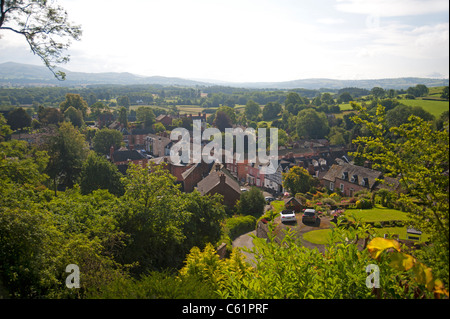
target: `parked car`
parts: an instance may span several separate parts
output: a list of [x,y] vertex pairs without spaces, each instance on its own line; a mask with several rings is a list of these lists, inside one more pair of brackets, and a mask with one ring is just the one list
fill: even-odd
[[280,214],[281,218],[281,222],[291,222],[296,221],[296,219],[295,212],[292,210],[283,210]]
[[266,203],[269,204],[273,201],[275,200],[275,198],[271,196],[266,196],[265,199]]
[[305,223],[316,223],[319,219],[319,217],[317,211],[314,209],[305,209],[302,218],[302,222]]

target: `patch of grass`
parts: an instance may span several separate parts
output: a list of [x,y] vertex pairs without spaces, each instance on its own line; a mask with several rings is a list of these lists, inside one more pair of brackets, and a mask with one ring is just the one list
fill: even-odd
[[316,244],[327,244],[329,236],[332,230],[330,229],[321,229],[312,231],[303,234],[303,238],[311,243]]
[[345,213],[346,217],[350,218],[352,214],[357,218],[361,219],[362,222],[376,222],[396,220],[401,221],[405,221],[409,220],[408,214],[399,210],[391,209],[379,206],[377,206],[371,209],[347,209]]
[[437,101],[419,99],[409,100],[404,99],[399,101],[404,105],[413,106],[419,106],[430,113],[436,117],[439,117],[444,111],[448,111],[449,109],[449,101],[441,101],[435,100]]

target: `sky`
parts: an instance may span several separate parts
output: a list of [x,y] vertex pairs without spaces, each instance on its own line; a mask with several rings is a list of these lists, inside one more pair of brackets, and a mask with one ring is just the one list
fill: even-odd
[[[61,66],[71,71],[86,72],[127,72],[147,76],[165,76],[204,80],[216,80],[234,82],[274,82],[313,78],[352,79],[372,79],[406,77],[449,77],[449,4],[447,0],[126,0],[57,0],[67,11],[72,22],[82,25],[83,33],[82,40],[73,43],[67,53],[71,56],[70,63]],[[2,31],[0,42],[0,63],[9,61],[42,65],[39,59],[31,53],[24,39],[12,32]]]

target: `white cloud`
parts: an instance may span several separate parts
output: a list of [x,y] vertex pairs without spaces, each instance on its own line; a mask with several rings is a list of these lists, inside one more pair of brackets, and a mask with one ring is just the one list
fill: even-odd
[[336,9],[343,12],[385,17],[411,16],[444,12],[449,10],[449,4],[447,0],[376,0],[378,1],[370,0],[337,0]]
[[[68,10],[70,20],[82,25],[84,33],[81,42],[74,42],[68,53],[73,57],[66,67],[71,70],[85,72],[131,72],[136,74],[218,79],[228,81],[281,81],[315,77],[344,78],[366,78],[425,75],[433,72],[446,73],[448,68],[448,53],[449,31],[448,21],[441,20],[427,24],[421,19],[408,19],[403,16],[444,11],[448,12],[448,2],[435,0],[422,1],[416,0],[377,1],[351,0],[303,1],[255,0],[163,0],[129,0],[125,3],[119,0],[58,0],[60,4]],[[36,61],[23,39],[11,33],[0,40],[0,61],[21,59],[17,62]]]
[[333,25],[342,24],[346,22],[346,20],[339,18],[322,18],[317,20],[318,23],[328,25]]

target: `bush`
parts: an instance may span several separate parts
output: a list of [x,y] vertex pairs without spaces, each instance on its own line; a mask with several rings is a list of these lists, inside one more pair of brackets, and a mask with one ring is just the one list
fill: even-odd
[[225,231],[229,236],[232,241],[243,234],[247,233],[254,230],[256,226],[256,219],[254,216],[248,215],[246,216],[237,216],[227,219],[225,226]]
[[361,199],[357,201],[356,202],[356,208],[359,209],[371,209],[372,207],[372,202],[366,199]]

